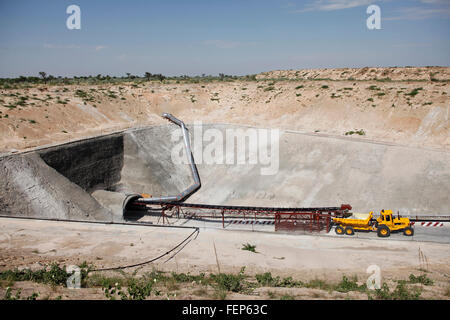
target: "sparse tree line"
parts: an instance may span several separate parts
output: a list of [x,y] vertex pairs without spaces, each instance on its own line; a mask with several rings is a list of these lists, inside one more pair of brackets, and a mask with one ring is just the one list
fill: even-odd
[[99,74],[95,76],[91,75],[87,76],[76,76],[70,77],[54,76],[42,71],[37,74],[40,76],[20,76],[16,78],[0,78],[0,85],[5,89],[12,88],[11,86],[22,84],[62,84],[66,85],[86,83],[90,84],[111,83],[133,81],[137,81],[141,82],[146,81],[156,81],[163,82],[167,80],[170,81],[178,81],[198,83],[200,82],[221,81],[248,80],[256,80],[256,75],[235,76],[222,73],[216,76],[203,74],[196,76],[180,75],[182,76],[166,76],[160,73],[154,74],[147,72],[140,76],[127,73],[122,77]]

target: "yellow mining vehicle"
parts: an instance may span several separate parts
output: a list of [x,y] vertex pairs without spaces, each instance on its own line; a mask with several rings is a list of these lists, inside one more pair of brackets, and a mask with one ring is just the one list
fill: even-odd
[[391,232],[397,232],[402,231],[405,236],[413,236],[414,230],[411,226],[409,218],[402,217],[398,216],[394,218],[392,210],[381,210],[380,215],[377,219],[373,219],[373,211],[369,213],[364,219],[350,218],[333,218],[333,221],[336,225],[335,232],[339,235],[345,234],[350,235],[354,235],[355,231],[364,231],[368,232],[372,231],[376,231],[379,237],[389,237]]

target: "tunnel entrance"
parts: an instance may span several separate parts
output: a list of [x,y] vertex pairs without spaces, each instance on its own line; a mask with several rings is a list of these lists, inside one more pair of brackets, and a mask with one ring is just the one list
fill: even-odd
[[90,193],[96,190],[113,190],[117,184],[121,179],[121,173],[124,162],[124,149],[123,134],[116,134],[105,136],[67,144],[61,146],[40,151],[38,153],[45,163],[51,167],[71,181]]

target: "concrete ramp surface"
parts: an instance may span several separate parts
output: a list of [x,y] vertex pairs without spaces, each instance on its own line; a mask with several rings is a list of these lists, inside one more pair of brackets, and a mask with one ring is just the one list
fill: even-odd
[[[358,141],[350,138],[328,137],[284,131],[280,133],[278,171],[273,175],[261,175],[262,164],[197,164],[203,187],[187,201],[195,203],[259,206],[307,207],[338,206],[343,203],[350,203],[356,212],[377,212],[383,209],[391,209],[402,214],[421,215],[450,215],[450,153],[444,152]],[[154,197],[176,194],[190,185],[192,181],[188,164],[173,163],[171,155],[178,142],[172,142],[172,132],[179,130],[177,126],[170,124],[126,131],[119,133],[40,149],[25,153],[0,157],[0,211],[2,215],[102,221],[120,221],[122,217],[122,201],[127,193],[147,193]],[[221,131],[224,137],[227,129],[248,129],[238,125],[203,125],[203,130],[213,129]],[[212,141],[208,145],[216,143],[223,147],[224,141]],[[238,151],[223,148],[225,153]],[[196,142],[191,141],[196,155]],[[193,132],[194,126],[187,126]]]

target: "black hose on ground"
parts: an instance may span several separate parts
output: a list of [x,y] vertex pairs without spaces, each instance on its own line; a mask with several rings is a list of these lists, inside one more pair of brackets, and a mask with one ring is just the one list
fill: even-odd
[[136,267],[151,263],[169,254],[175,250],[182,245],[190,238],[196,233],[197,233],[196,237],[197,236],[199,232],[199,228],[195,227],[196,231],[195,229],[191,234],[178,244],[174,247],[168,251],[154,258],[140,263],[129,265],[116,267],[104,268],[99,269],[89,270],[89,272],[109,271],[116,270],[122,270],[128,268]]
[[145,223],[111,222],[92,221],[82,220],[73,220],[53,218],[47,218],[25,217],[10,216],[0,215],[0,218],[22,219],[27,220],[53,221],[60,222],[88,223],[93,224],[121,225],[140,226],[153,227],[170,228],[191,229],[195,229],[192,233],[182,241],[172,248],[166,252],[156,257],[146,261],[130,265],[89,270],[89,272],[97,272],[104,271],[121,270],[134,267],[140,266],[154,262],[169,254],[184,244],[186,245],[188,240],[191,241],[194,234],[196,234],[194,239],[196,238],[200,231],[199,227],[177,226],[166,226],[156,225]]

